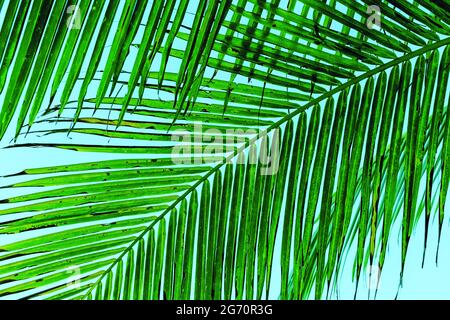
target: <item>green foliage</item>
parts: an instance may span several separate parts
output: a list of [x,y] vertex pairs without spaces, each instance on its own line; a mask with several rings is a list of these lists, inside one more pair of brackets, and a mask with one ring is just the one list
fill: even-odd
[[[112,0],[41,1],[1,1],[0,137],[5,153],[20,148],[32,157],[37,148],[60,149],[67,157],[62,165],[30,168],[2,176],[0,190],[8,192],[0,204],[0,296],[4,298],[63,299],[260,299],[277,296],[283,299],[327,298],[335,287],[350,247],[355,245],[354,270],[357,286],[364,268],[378,264],[381,271],[387,258],[401,258],[401,282],[410,239],[419,219],[425,219],[424,258],[431,216],[438,215],[440,238],[450,177],[449,80],[450,52],[450,5],[447,0],[379,1],[380,16],[369,12],[369,0],[287,0],[207,0],[116,1]],[[401,257],[386,257],[394,222],[401,221]],[[379,27],[369,27],[368,20],[381,17]],[[92,161],[78,161],[76,156],[86,152]],[[279,279],[280,292],[273,292],[273,278]]]

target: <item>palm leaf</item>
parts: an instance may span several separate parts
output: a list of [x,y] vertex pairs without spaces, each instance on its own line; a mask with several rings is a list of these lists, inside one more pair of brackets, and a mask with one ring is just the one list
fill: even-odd
[[[409,243],[422,215],[425,221],[425,248],[432,215],[437,214],[441,236],[450,174],[448,95],[450,20],[447,1],[380,1],[382,23],[379,29],[366,26],[368,1],[212,1],[76,1],[79,27],[67,29],[68,2],[26,1],[2,1],[1,11],[0,86],[1,91],[0,132],[5,156],[22,150],[29,158],[43,151],[68,157],[62,161],[51,158],[46,165],[4,171],[0,192],[4,193],[0,208],[0,296],[8,298],[59,299],[198,299],[326,298],[337,287],[353,244],[357,249],[353,258],[357,289],[363,267],[377,265],[383,270],[396,220],[401,222],[401,282]],[[425,180],[425,192],[419,186]]]

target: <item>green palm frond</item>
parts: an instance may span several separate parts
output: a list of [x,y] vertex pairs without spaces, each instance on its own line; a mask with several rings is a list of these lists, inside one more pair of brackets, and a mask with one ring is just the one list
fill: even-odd
[[[439,238],[446,218],[446,200],[450,179],[449,83],[450,3],[446,0],[380,0],[375,11],[368,0],[311,1],[209,0],[120,1],[94,0],[64,1],[1,1],[0,133],[3,158],[20,151],[29,159],[48,151],[46,165],[25,165],[14,172],[4,159],[0,190],[0,292],[2,298],[57,299],[260,299],[270,297],[285,299],[327,298],[337,286],[347,258],[352,260],[357,289],[364,268],[376,266],[383,270],[386,259],[401,259],[400,282],[403,278],[409,242],[420,219],[425,221],[424,259],[431,218],[437,216]],[[387,256],[390,237],[401,229],[401,256]],[[367,21],[380,17],[381,25],[373,29]]]

